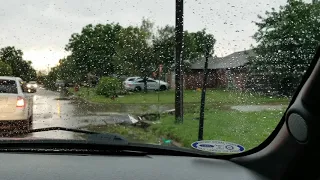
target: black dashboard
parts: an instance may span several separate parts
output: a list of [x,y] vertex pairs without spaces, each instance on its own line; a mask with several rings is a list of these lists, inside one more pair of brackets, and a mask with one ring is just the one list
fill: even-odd
[[39,179],[43,180],[70,179],[98,180],[115,179],[122,179],[157,180],[161,179],[166,180],[171,179],[206,180],[212,179],[237,180],[261,180],[266,178],[252,171],[230,161],[195,157],[171,156],[154,155],[140,156],[114,156],[104,155],[56,154],[22,153],[0,153],[0,173],[1,179],[27,179],[34,180]]

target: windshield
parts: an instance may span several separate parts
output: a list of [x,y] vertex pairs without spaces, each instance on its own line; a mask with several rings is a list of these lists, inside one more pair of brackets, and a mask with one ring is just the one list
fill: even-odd
[[[48,127],[67,127],[105,133],[117,133],[129,141],[164,146],[186,147],[198,151],[207,151],[217,153],[240,153],[256,147],[264,141],[273,131],[279,122],[290,100],[312,59],[320,40],[320,5],[317,1],[305,0],[214,0],[185,0],[180,5],[173,1],[140,0],[94,1],[80,1],[76,0],[64,1],[32,1],[13,0],[2,4],[0,8],[0,24],[2,28],[0,35],[0,76],[19,77],[29,83],[37,83],[39,88],[29,85],[26,92],[19,94],[22,99],[18,103],[15,96],[11,101],[14,105],[0,121],[9,121],[11,116],[21,119],[32,129]],[[22,138],[31,138],[84,139],[85,137],[76,133],[55,131],[28,134]],[[18,93],[14,81],[0,80],[0,92]],[[26,108],[28,113],[17,116],[18,108]]]

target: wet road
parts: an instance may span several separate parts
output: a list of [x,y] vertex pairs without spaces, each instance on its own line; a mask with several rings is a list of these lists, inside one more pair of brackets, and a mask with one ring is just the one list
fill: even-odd
[[[32,94],[34,101],[33,128],[56,127],[80,128],[84,127],[88,125],[103,125],[107,123],[109,124],[130,121],[126,113],[111,113],[99,112],[99,109],[95,109],[94,107],[90,107],[85,103],[74,100],[69,100],[61,97],[59,92],[50,91],[43,89],[39,89],[36,93]],[[69,139],[80,138],[78,133],[67,132],[59,131],[52,131],[48,132],[39,132],[28,135],[33,137],[50,138],[58,138]]]

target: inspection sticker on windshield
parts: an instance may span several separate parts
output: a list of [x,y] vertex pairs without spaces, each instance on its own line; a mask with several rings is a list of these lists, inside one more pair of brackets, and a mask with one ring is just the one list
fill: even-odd
[[201,141],[197,141],[191,144],[192,147],[199,150],[211,152],[220,153],[239,153],[244,151],[245,149],[243,146],[238,144],[229,142],[214,140],[205,140]]

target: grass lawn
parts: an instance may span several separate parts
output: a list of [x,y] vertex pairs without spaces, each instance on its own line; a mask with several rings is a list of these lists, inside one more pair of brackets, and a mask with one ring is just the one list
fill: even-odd
[[[156,103],[165,104],[173,104],[175,99],[174,98],[174,90],[169,91],[157,92],[151,91],[147,93],[138,92],[126,95],[123,97],[117,98],[113,100],[109,98],[95,94],[95,89],[81,88],[79,92],[76,93],[76,95],[85,99],[91,102],[97,103],[116,104],[158,104]],[[244,93],[235,91],[213,90],[207,90],[206,97],[206,104],[225,105],[252,104],[288,104],[289,100],[286,98],[270,97],[262,96],[254,94]],[[184,92],[184,103],[200,103],[201,92],[200,91],[186,90]],[[68,89],[72,92],[73,92],[73,89]]]
[[[253,104],[255,105],[266,104],[286,105],[290,102],[288,98],[269,97],[235,91],[213,90],[208,90],[206,97],[205,122],[204,127],[204,140],[219,140],[237,143],[243,145],[247,150],[255,147],[265,140],[275,128],[283,114],[284,110],[278,110],[254,112],[242,112],[230,109],[230,105]],[[174,124],[174,115],[163,115],[160,120],[160,124],[153,124],[146,130],[133,127],[107,125],[103,127],[89,127],[89,129],[101,132],[110,132],[117,133],[122,135],[130,140],[155,143],[161,137],[165,137],[179,142],[182,146],[189,147],[192,142],[197,141],[198,137],[198,125],[199,109],[201,92],[197,91],[188,90],[184,91],[184,104],[193,106],[185,106],[184,124]],[[174,91],[140,93],[131,94],[112,100],[103,96],[99,96],[95,94],[94,89],[89,89],[89,94],[85,87],[75,94],[91,102],[106,104],[132,104],[136,105],[163,104],[174,104]]]
[[[204,134],[204,140],[219,140],[237,143],[243,145],[246,149],[246,150],[254,148],[264,141],[271,133],[279,122],[285,110],[253,112],[242,112],[230,110],[211,110],[205,113]],[[199,113],[187,113],[184,117],[184,124],[174,124],[174,116],[171,115],[167,115],[161,118],[161,123],[152,125],[149,129],[159,135],[163,135],[179,142],[186,147],[190,147],[190,143],[197,141],[198,137],[198,127],[199,121],[194,119],[199,117]]]
[[[257,146],[263,142],[271,133],[279,122],[285,110],[253,112],[242,112],[230,110],[211,110],[205,113],[204,134],[204,140],[221,140],[241,144],[248,150]],[[157,143],[160,138],[163,137],[173,140],[181,144],[182,146],[191,148],[191,143],[197,141],[198,137],[198,125],[199,121],[194,119],[200,116],[198,113],[186,113],[184,117],[184,124],[174,124],[174,115],[165,115],[160,118],[160,123],[151,125],[149,128],[145,129],[129,126],[116,125],[94,126],[88,126],[87,129],[100,132],[117,133],[132,141],[147,143]]]
[[141,128],[131,126],[115,125],[105,125],[103,126],[86,126],[85,128],[91,131],[100,132],[111,133],[115,133],[120,135],[126,138],[130,141],[148,143],[153,143],[151,144],[158,143],[158,138],[155,134],[151,132],[147,129],[146,130]]

